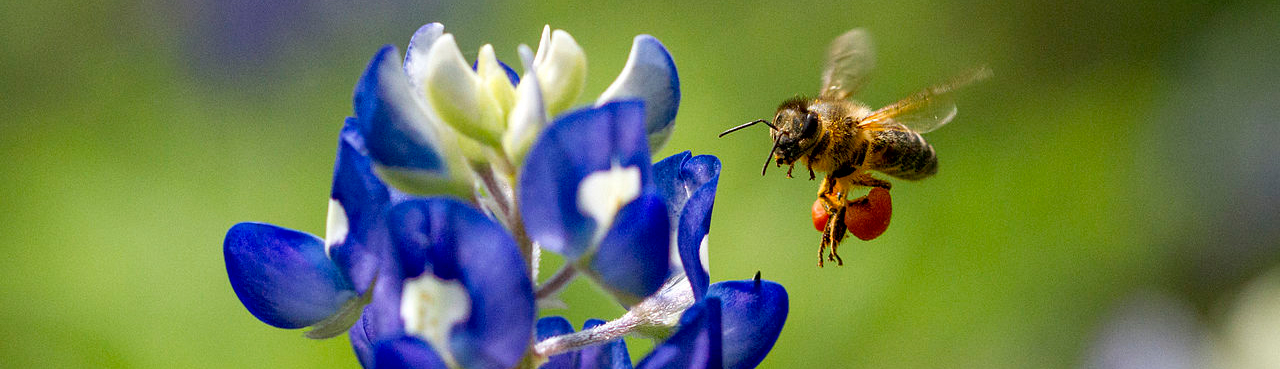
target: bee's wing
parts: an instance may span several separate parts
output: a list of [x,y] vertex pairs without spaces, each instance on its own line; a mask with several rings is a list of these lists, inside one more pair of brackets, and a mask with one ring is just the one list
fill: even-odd
[[960,75],[945,83],[933,86],[874,112],[858,123],[859,127],[896,122],[918,133],[926,133],[934,130],[944,125],[953,119],[957,112],[951,93],[958,88],[970,83],[989,77],[992,73],[987,67],[980,67]]
[[829,47],[820,94],[824,98],[843,100],[857,92],[865,82],[867,74],[874,66],[874,55],[871,38],[867,31],[860,29],[852,29],[833,40]]

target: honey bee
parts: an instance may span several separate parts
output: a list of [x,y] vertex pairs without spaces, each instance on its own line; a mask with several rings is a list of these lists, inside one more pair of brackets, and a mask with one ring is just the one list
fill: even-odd
[[[815,179],[815,171],[826,173],[818,192],[818,199],[826,212],[818,266],[823,266],[823,259],[843,264],[836,250],[846,231],[846,211],[851,203],[867,204],[866,197],[850,202],[845,199],[851,190],[867,187],[884,189],[874,197],[885,203],[871,205],[887,209],[889,182],[871,176],[874,171],[899,179],[918,180],[935,174],[938,167],[936,151],[920,136],[950,122],[957,115],[951,92],[964,85],[989,77],[990,69],[980,67],[961,74],[948,81],[925,89],[897,102],[876,110],[848,98],[861,88],[874,64],[871,38],[863,29],[853,29],[834,39],[829,48],[822,78],[822,87],[816,99],[792,98],[780,104],[772,121],[761,119],[731,128],[721,133],[719,137],[762,122],[770,128],[773,144],[761,175],[766,173],[770,159],[778,166],[787,165],[789,179],[797,162],[807,164],[810,180]],[[815,226],[821,220],[815,203]],[[876,211],[884,216],[883,223],[887,226],[887,211]]]

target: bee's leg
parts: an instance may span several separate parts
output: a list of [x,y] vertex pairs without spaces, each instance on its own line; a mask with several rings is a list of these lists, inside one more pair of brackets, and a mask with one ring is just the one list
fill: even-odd
[[787,178],[793,178],[792,173],[792,172],[794,168],[794,164],[791,164],[788,169],[786,173]]
[[827,259],[836,261],[838,266],[842,266],[843,262],[837,251],[839,245],[847,231],[844,219],[847,207],[841,205],[836,213],[828,221],[827,228],[830,228],[831,239],[830,252],[827,256]]
[[829,212],[838,204],[842,202],[843,198],[839,197],[843,191],[847,186],[842,185],[841,180],[830,175],[826,175],[820,185],[817,195],[824,201],[824,204]]
[[890,182],[875,178],[868,174],[864,173],[859,175],[848,177],[848,180],[851,184],[859,186],[876,187],[883,188],[887,190],[891,189],[891,185]]
[[831,189],[834,184],[834,179],[827,175],[823,180],[820,185],[817,195],[821,198],[825,198],[828,193]]
[[847,232],[844,220],[846,212],[846,204],[845,199],[847,186],[839,180],[831,176],[827,176],[823,180],[818,193],[819,198],[829,216],[827,222],[824,226],[819,255],[819,264],[821,268],[826,260],[836,261],[842,266],[842,261],[835,253],[836,248]]
[[[842,205],[838,205],[829,213],[833,216],[829,217],[822,233],[822,239],[819,252],[819,267],[823,266],[824,260],[831,261],[838,260],[839,256],[833,256],[846,231],[843,219],[845,212],[845,207]],[[843,265],[841,260],[838,265]]]
[[[821,268],[824,266],[824,259],[827,245],[830,240],[828,233],[824,230],[821,241],[820,246],[818,262],[818,267]],[[829,219],[826,227],[830,227],[830,221]]]

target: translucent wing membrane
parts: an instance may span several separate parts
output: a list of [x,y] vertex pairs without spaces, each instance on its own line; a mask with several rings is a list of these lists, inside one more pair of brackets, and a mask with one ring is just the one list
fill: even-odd
[[874,66],[874,55],[870,35],[864,29],[853,29],[833,40],[829,47],[826,64],[823,74],[823,84],[820,93],[822,97],[841,100],[845,99],[857,92],[865,84],[867,74]]
[[926,133],[937,129],[952,120],[955,116],[957,111],[951,93],[960,87],[986,78],[991,75],[991,71],[985,67],[980,67],[959,75],[944,83],[927,88],[895,103],[881,108],[859,122],[858,127],[865,127],[875,125],[889,125],[896,122],[918,133]]

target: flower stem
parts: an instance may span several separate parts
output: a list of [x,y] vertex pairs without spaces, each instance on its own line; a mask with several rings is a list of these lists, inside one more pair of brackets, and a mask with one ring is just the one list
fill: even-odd
[[[551,337],[535,344],[533,353],[541,360],[557,354],[577,350],[594,345],[606,343],[633,333],[656,339],[664,339],[669,336],[677,324],[680,317],[695,301],[690,284],[683,275],[668,280],[658,292],[633,306],[623,316],[595,327],[577,332]],[[549,286],[551,281],[560,280],[559,275],[568,273],[563,269],[543,286]],[[540,287],[538,292],[540,297],[544,289]]]
[[546,281],[537,287],[535,294],[535,299],[540,300],[554,295],[565,288],[577,275],[577,269],[570,264],[567,264],[559,270]]
[[508,187],[500,184],[495,176],[496,169],[492,167],[477,167],[475,171],[498,208],[495,213],[510,230],[517,243],[519,251],[531,269],[536,271],[538,266],[533,264],[533,242],[529,239],[518,210],[514,205],[514,200]]
[[621,338],[634,331],[644,321],[641,317],[628,313],[617,319],[583,331],[552,337],[537,343],[534,347],[534,354],[541,358],[547,358],[561,353],[578,350],[587,347],[608,342]]

